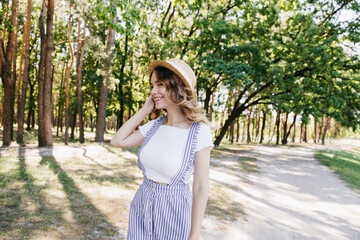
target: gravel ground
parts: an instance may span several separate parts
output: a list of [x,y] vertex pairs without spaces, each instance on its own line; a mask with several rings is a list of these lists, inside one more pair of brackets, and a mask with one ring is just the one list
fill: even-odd
[[[237,198],[243,205],[245,216],[234,221],[222,222],[211,216],[207,216],[204,220],[204,229],[202,233],[202,239],[211,240],[219,239],[224,240],[231,239],[248,240],[263,239],[286,240],[291,239],[356,240],[360,239],[360,194],[352,190],[329,169],[317,162],[313,156],[316,149],[360,149],[360,141],[347,140],[329,142],[326,146],[309,144],[304,147],[278,147],[259,145],[253,146],[252,154],[256,155],[259,173],[251,173],[245,176],[226,176],[218,169],[211,169],[211,181],[221,182],[225,185],[231,184],[235,187]],[[244,177],[248,180],[243,182]]]

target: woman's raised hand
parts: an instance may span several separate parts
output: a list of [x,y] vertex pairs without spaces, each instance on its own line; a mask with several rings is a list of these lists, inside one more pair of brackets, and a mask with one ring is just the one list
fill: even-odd
[[154,102],[151,96],[149,96],[146,101],[143,107],[148,113],[151,113],[154,107]]

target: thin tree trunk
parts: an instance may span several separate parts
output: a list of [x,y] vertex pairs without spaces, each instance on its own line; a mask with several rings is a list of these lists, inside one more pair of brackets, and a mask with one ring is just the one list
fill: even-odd
[[243,143],[245,140],[246,126],[246,117],[248,116],[244,115],[243,124],[242,140]]
[[304,124],[303,137],[303,142],[307,143],[307,124]]
[[215,94],[212,94],[211,99],[211,101],[209,109],[208,117],[210,122],[212,122],[213,116],[212,117],[213,113],[213,110]]
[[240,117],[238,117],[236,123],[236,127],[237,131],[236,136],[236,142],[239,142],[240,130]]
[[[35,104],[35,99],[34,95],[35,89],[35,81],[31,81],[31,78],[29,78],[29,91],[30,89],[29,96],[29,108],[27,122],[27,126],[26,130],[29,131],[31,128],[31,126],[34,126],[34,122]],[[36,77],[36,74],[35,75]]]
[[[82,97],[81,86],[82,88],[81,76],[82,78],[81,73],[83,62],[84,51],[85,45],[85,39],[86,23],[84,20],[84,25],[83,29],[81,47],[80,45],[80,41],[78,40],[77,61],[76,67],[77,91],[77,103],[78,107],[79,123],[80,133],[79,137],[79,141],[80,143],[84,143],[85,142],[84,133],[83,116]],[[78,22],[78,39],[80,36],[80,19]],[[79,55],[79,51],[81,51],[80,57]]]
[[[71,33],[71,17],[69,19],[67,33],[67,39],[70,56],[70,61],[67,62],[65,73],[65,79],[64,83],[65,87],[65,140],[65,145],[68,145],[69,141],[69,135],[68,131],[69,127],[69,86],[70,70],[72,67],[74,59],[74,56],[72,46],[70,41]],[[71,16],[71,2],[69,5],[69,15]]]
[[[296,127],[296,119],[297,115],[294,111],[293,127],[292,135],[291,140],[292,143],[296,142],[295,141]],[[290,134],[290,131],[289,132]]]
[[74,132],[75,134],[75,129],[77,124],[77,120],[76,115],[77,114],[76,111],[73,113],[74,114],[70,116],[72,117],[71,124],[71,133],[70,137],[73,141],[75,139]]
[[256,117],[257,115],[256,126],[255,139],[258,140],[260,131],[260,112],[258,109],[257,113]]
[[235,122],[233,122],[230,126],[230,142],[233,143],[234,141],[234,126]]
[[[108,87],[106,83],[106,80],[107,76],[103,76],[102,79],[100,89],[99,102],[97,118],[96,127],[96,131],[95,142],[104,142],[104,136],[106,120],[106,110],[108,94]],[[115,32],[109,25],[108,29],[107,48],[109,50],[114,48],[115,46]],[[110,53],[106,62],[107,68],[110,68],[112,60],[113,55],[114,54]]]
[[252,108],[249,108],[248,118],[247,123],[247,143],[248,145],[251,141],[250,130],[251,118]]
[[58,112],[57,127],[57,131],[56,136],[59,136],[59,131],[60,127],[62,124],[62,106],[63,104],[61,100],[63,95],[63,90],[62,92],[64,81],[64,77],[65,65],[63,65],[62,73],[60,83],[60,89],[61,89],[59,93],[58,108]]
[[276,127],[276,145],[280,144],[279,143],[280,135],[280,113],[281,113],[279,109],[277,112],[276,121],[276,125],[275,123]]
[[330,123],[331,117],[327,117],[326,119],[326,123],[324,131],[322,138],[322,142],[323,146],[325,144],[325,140],[327,132],[330,128]]
[[288,116],[288,112],[285,112],[284,120],[283,129],[283,136],[282,143],[283,145],[287,144],[287,136],[288,138],[287,132],[287,128]]
[[[4,39],[1,39],[0,46],[1,76],[4,88],[4,95],[3,112],[7,114],[3,114],[3,146],[8,146],[11,144],[12,136],[12,132],[14,109],[15,91],[16,81],[16,77],[12,77],[11,71],[13,63],[16,59],[16,47],[17,35],[15,29],[17,29],[18,23],[18,8],[19,4],[18,0],[13,0],[12,2],[11,23],[12,27],[9,33],[8,37],[8,41],[6,51],[3,47],[3,43]],[[16,72],[16,68],[12,70]]]
[[[17,142],[19,144],[23,144],[24,125],[25,113],[25,108],[27,88],[28,81],[29,77],[30,61],[30,38],[31,20],[32,4],[32,0],[28,0],[27,12],[25,24],[24,28],[23,41],[22,48],[23,46],[24,54],[24,62],[23,77],[21,93],[20,101],[18,101],[18,106],[17,117],[18,121]],[[21,66],[20,64],[20,67],[19,71],[22,71]]]
[[270,118],[269,125],[268,130],[269,128],[268,134],[269,138],[268,142],[269,144],[272,140],[273,134],[271,134],[275,131],[271,131],[272,129],[272,119],[271,121],[272,117],[272,113],[271,110],[269,114],[270,114],[269,120]]
[[39,69],[37,78],[38,86],[38,144],[40,147],[45,146],[45,141],[44,124],[43,120],[44,110],[43,102],[44,104],[44,78],[43,73],[44,75],[45,55],[45,34],[44,21],[46,9],[46,0],[43,1],[39,19],[40,41],[41,41],[40,46],[40,52]]
[[319,128],[319,132],[317,142],[319,142],[322,135],[323,130],[324,126],[324,117],[321,117],[321,120],[319,124],[320,124]]
[[260,143],[262,143],[264,138],[264,134],[266,121],[266,114],[265,110],[262,110],[263,116],[262,126],[261,130],[260,139]]
[[53,21],[54,9],[55,5],[54,0],[48,0],[47,11],[47,21],[45,47],[45,58],[44,81],[44,100],[43,98],[44,112],[43,118],[44,124],[44,140],[46,146],[53,146],[52,127],[52,120],[51,97],[51,78],[52,54],[53,48],[52,44],[53,40]]
[[317,122],[315,117],[314,119],[314,127],[313,136],[313,140],[316,145],[317,142]]

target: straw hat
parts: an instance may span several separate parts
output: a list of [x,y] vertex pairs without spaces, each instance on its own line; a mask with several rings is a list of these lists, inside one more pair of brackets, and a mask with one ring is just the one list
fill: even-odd
[[155,68],[159,67],[163,67],[168,69],[175,73],[177,76],[181,78],[185,85],[194,89],[196,84],[196,77],[193,71],[187,63],[186,63],[182,60],[176,58],[172,58],[167,61],[157,60],[155,60],[149,64],[148,71],[150,77],[152,73]]

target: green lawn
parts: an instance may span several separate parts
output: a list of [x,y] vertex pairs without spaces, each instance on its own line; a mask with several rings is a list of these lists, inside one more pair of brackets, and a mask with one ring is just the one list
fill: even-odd
[[340,177],[342,179],[353,189],[358,192],[360,192],[360,151],[348,151],[344,150],[340,151],[332,150],[322,150],[316,152],[315,157],[323,164],[334,170]]

